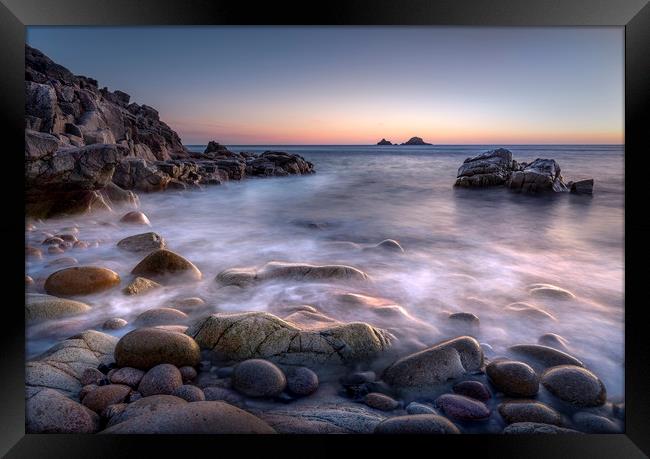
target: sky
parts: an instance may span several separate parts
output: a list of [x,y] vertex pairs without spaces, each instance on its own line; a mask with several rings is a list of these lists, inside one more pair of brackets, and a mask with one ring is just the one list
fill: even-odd
[[131,101],[156,107],[162,119],[179,133],[184,144],[204,144],[213,139],[227,145],[282,144],[374,144],[382,138],[401,143],[416,135],[433,144],[596,144],[624,142],[624,28],[615,27],[537,28],[455,27],[194,27],[36,27],[27,28],[27,42],[76,74],[92,77],[111,90],[119,89],[131,95]]

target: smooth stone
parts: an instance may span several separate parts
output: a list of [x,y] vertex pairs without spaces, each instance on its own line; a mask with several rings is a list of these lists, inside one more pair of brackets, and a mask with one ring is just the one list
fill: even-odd
[[206,399],[203,391],[199,388],[195,386],[191,385],[182,385],[174,391],[171,395],[173,395],[183,399],[189,402],[200,401],[205,401]]
[[245,405],[245,399],[240,394],[233,390],[225,387],[213,386],[209,386],[203,388],[204,395],[206,400],[211,401],[222,401],[226,402],[235,406],[242,407]]
[[108,319],[103,323],[102,328],[108,330],[113,330],[121,328],[127,325],[128,323],[127,321],[121,318],[110,318],[112,319]]
[[460,434],[459,429],[450,421],[444,417],[433,414],[420,414],[416,415],[410,415],[393,417],[385,420],[378,424],[374,431],[377,434]]
[[507,426],[503,431],[504,434],[524,434],[528,435],[533,434],[577,434],[581,432],[548,424],[531,422],[521,422],[519,423],[514,423]]
[[107,407],[110,405],[123,402],[126,398],[131,390],[131,388],[125,385],[117,384],[111,384],[107,385],[99,386],[97,388],[90,392],[83,398],[82,403],[85,406],[99,414]]
[[546,333],[538,338],[538,344],[554,348],[563,352],[567,353],[569,352],[568,341],[561,336],[554,333]]
[[485,402],[491,398],[491,394],[488,388],[482,383],[478,381],[463,381],[454,385],[452,389],[456,394],[462,395],[476,399]]
[[97,384],[106,377],[105,375],[96,368],[86,368],[83,372],[80,378],[80,383],[84,386],[92,385],[93,384]]
[[542,376],[541,381],[546,389],[558,398],[575,406],[584,407],[591,407],[603,405],[606,400],[606,390],[604,385],[600,379],[590,371],[581,367],[570,365],[563,365],[548,369]]
[[516,314],[522,318],[534,320],[544,320],[557,321],[557,318],[547,311],[538,306],[526,303],[520,302],[512,303],[504,307],[504,311]]
[[587,412],[578,412],[573,417],[573,422],[578,430],[589,433],[604,434],[621,433],[624,431],[614,421],[602,416]]
[[285,389],[287,382],[285,375],[276,365],[271,362],[260,359],[250,359],[237,364],[234,368],[232,379],[233,388],[247,396],[256,397],[273,397],[278,395]]
[[524,422],[531,422],[558,425],[562,425],[562,418],[559,412],[544,404],[533,400],[505,402],[498,406],[499,413],[508,424]]
[[57,390],[45,388],[26,400],[25,407],[25,432],[29,434],[36,433],[96,433],[100,427],[100,419],[98,415],[88,408],[77,402],[68,398]]
[[57,319],[82,314],[88,312],[91,308],[86,304],[81,302],[44,294],[32,293],[27,293],[25,297],[25,320],[29,322],[36,321]]
[[183,381],[190,381],[194,380],[197,376],[197,371],[191,366],[184,366],[179,368],[179,370],[183,379]]
[[106,429],[101,433],[128,434],[225,434],[229,433],[250,434],[271,434],[276,432],[267,423],[255,416],[231,405],[217,401],[200,401],[169,406],[160,408],[154,413],[141,415],[115,425]]
[[406,410],[407,414],[411,415],[422,414],[438,414],[436,410],[432,407],[422,403],[415,402],[411,402],[406,406]]
[[124,223],[137,224],[141,225],[152,226],[147,216],[143,212],[137,211],[130,211],[120,218],[120,222]]
[[172,307],[182,310],[184,309],[193,310],[202,306],[205,306],[206,302],[202,299],[198,297],[191,297],[187,298],[184,298],[172,301]]
[[383,380],[395,388],[401,391],[425,392],[439,388],[441,384],[453,379],[460,377],[469,372],[474,372],[480,370],[483,364],[483,352],[477,340],[467,335],[453,339],[444,341],[424,350],[399,359],[385,370],[383,374]]
[[137,388],[145,373],[145,372],[139,369],[128,367],[122,367],[124,368],[115,369],[114,373],[108,375],[110,380],[113,384],[122,384],[127,385],[133,388]]
[[64,249],[59,246],[52,245],[48,247],[48,254],[60,254],[64,253]]
[[76,258],[72,257],[61,257],[63,258],[58,258],[47,263],[45,267],[55,267],[72,266],[78,264],[78,260]]
[[486,372],[490,380],[497,390],[508,396],[517,397],[533,397],[539,392],[539,379],[533,368],[522,362],[507,360],[497,360],[489,364],[486,368]]
[[128,333],[119,340],[115,348],[115,359],[118,366],[128,366],[146,370],[162,363],[170,363],[178,367],[185,366],[197,366],[200,360],[200,349],[197,343],[190,337],[183,334],[156,328],[139,328]]
[[77,242],[78,239],[77,238],[74,234],[57,234],[53,236],[62,240],[66,242],[70,242],[72,243]]
[[82,250],[87,249],[90,247],[90,243],[89,243],[85,241],[77,241],[73,243],[73,248]]
[[149,232],[127,237],[121,240],[117,244],[118,248],[131,252],[149,252],[160,249],[164,249],[166,246],[166,242],[163,237],[154,232]]
[[451,313],[448,317],[451,321],[460,323],[465,325],[472,326],[476,327],[480,325],[480,321],[479,317],[474,314],[466,312],[459,312],[457,313]]
[[547,346],[532,344],[522,344],[520,345],[511,346],[508,350],[536,368],[543,369],[561,365],[573,365],[583,367],[584,365],[580,360],[562,351]]
[[384,394],[378,393],[373,392],[366,395],[364,401],[367,406],[380,410],[385,411],[391,411],[397,409],[400,405],[400,403],[392,398]]
[[179,255],[171,251],[164,249],[160,249],[154,251],[149,254],[135,266],[131,272],[132,274],[153,279],[160,282],[171,280],[171,276],[176,280],[201,280],[202,275],[196,266],[186,259]]
[[[154,414],[159,409],[175,405],[184,404],[188,403],[185,400],[175,396],[169,395],[155,395],[147,397],[142,397],[140,393],[140,397],[134,400],[130,400],[129,404],[125,410],[109,420],[107,426],[110,427],[117,424],[146,414]],[[139,394],[139,393],[134,391],[130,395]]]
[[42,241],[42,245],[51,245],[58,246],[64,242],[64,240],[59,237],[51,236]]
[[392,239],[385,239],[376,245],[375,248],[383,249],[384,250],[396,252],[400,253],[404,253],[404,250],[402,246],[396,240]]
[[105,268],[89,266],[66,268],[55,272],[48,277],[45,283],[44,288],[47,293],[53,295],[84,295],[101,292],[112,288],[120,284],[120,276],[112,270]]
[[533,284],[528,287],[531,296],[553,299],[568,300],[574,299],[575,295],[569,291],[560,287],[550,284],[537,283],[539,284]]
[[159,283],[143,277],[137,277],[132,281],[122,290],[124,294],[129,295],[139,295],[150,291],[157,288],[162,287]]
[[313,393],[318,389],[319,381],[317,374],[307,367],[298,367],[287,372],[286,376],[287,380],[287,389],[292,393],[296,395],[303,396],[309,395]]
[[30,246],[26,246],[25,250],[25,254],[27,258],[42,259],[43,255],[41,249],[34,247]]
[[188,318],[187,314],[175,309],[169,308],[158,308],[145,311],[142,313],[135,319],[134,324],[138,326],[170,325],[181,324],[185,322]]
[[461,395],[453,394],[444,394],[436,399],[436,405],[440,407],[447,416],[458,420],[467,421],[484,420],[490,416],[490,410],[484,403],[475,399]]
[[183,385],[182,377],[177,367],[170,364],[159,364],[147,371],[142,378],[138,386],[138,391],[145,397],[153,395],[171,395],[177,389]]

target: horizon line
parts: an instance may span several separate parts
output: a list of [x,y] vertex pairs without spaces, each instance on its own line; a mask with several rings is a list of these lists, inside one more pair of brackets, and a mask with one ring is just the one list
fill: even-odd
[[[516,144],[512,143],[479,143],[439,144],[417,145],[406,145],[400,144],[384,145],[359,143],[331,144],[288,143],[223,143],[220,145],[229,146],[368,146],[389,147],[393,146],[416,147],[435,147],[458,146],[494,146],[498,145],[513,146],[580,146],[584,145],[589,146],[624,146],[626,143],[520,143]],[[209,143],[181,143],[185,146],[205,146]]]

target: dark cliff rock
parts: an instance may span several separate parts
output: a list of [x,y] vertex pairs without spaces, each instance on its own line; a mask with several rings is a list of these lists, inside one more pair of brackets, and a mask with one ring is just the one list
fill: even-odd
[[408,140],[408,141],[401,144],[402,145],[432,145],[429,143],[424,142],[422,138],[418,137],[413,137]]
[[182,189],[243,179],[249,176],[278,176],[314,173],[313,165],[298,155],[281,152],[266,152],[260,155],[245,152],[237,153],[212,140],[203,153],[192,153],[184,147],[178,134],[160,119],[158,111],[148,105],[132,103],[128,94],[99,87],[96,79],[75,75],[37,50],[26,45],[25,76],[25,143],[27,214],[40,217],[110,208],[123,202],[136,206],[139,198],[129,190],[151,192],[169,188]]
[[376,144],[379,145],[393,145],[392,143],[384,138],[383,138]]
[[593,179],[575,182],[564,183],[559,164],[553,159],[543,159],[539,158],[530,163],[518,163],[512,158],[512,154],[508,149],[501,148],[485,152],[465,160],[458,170],[455,186],[461,187],[474,188],[493,186],[505,186],[513,190],[523,192],[569,192],[591,194],[593,186]]

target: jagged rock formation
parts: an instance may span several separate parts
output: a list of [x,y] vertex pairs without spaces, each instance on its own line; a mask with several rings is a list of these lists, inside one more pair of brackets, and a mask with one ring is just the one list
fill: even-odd
[[89,77],[75,75],[37,50],[26,45],[25,90],[26,101],[25,112],[26,208],[27,215],[46,217],[62,213],[75,213],[110,208],[122,202],[137,206],[137,196],[123,190],[158,191],[169,188],[182,189],[208,184],[219,184],[228,180],[240,180],[248,176],[278,176],[313,173],[313,165],[299,155],[270,151],[261,154],[235,153],[214,141],[210,142],[204,153],[193,153],[183,146],[177,133],[161,120],[157,111],[150,106],[131,103],[128,93],[99,88],[97,81]]
[[495,186],[503,186],[521,192],[565,192],[570,191],[576,193],[591,194],[593,187],[593,179],[564,183],[559,164],[553,159],[537,159],[529,164],[525,163],[519,163],[512,158],[512,151],[502,148],[485,152],[465,160],[458,170],[455,186],[469,188]]
[[376,144],[379,145],[393,145],[392,143],[384,138],[383,138]]
[[424,142],[422,138],[418,137],[412,137],[406,142],[402,143],[402,145],[432,145],[429,143]]

